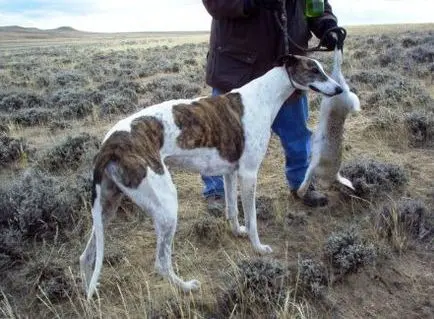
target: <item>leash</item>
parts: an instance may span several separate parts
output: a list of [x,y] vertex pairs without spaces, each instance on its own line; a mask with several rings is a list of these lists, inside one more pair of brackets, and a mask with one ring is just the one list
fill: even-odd
[[276,20],[284,36],[284,55],[289,55],[289,41],[295,47],[300,50],[304,52],[321,52],[332,51],[324,46],[324,42],[326,37],[330,32],[334,32],[337,37],[337,45],[336,45],[339,50],[343,51],[343,44],[347,34],[346,30],[344,28],[336,26],[329,29],[325,31],[319,42],[317,46],[309,48],[305,48],[296,43],[288,34],[286,4],[286,0],[280,0],[281,6],[281,15],[280,18],[278,12],[274,13]]

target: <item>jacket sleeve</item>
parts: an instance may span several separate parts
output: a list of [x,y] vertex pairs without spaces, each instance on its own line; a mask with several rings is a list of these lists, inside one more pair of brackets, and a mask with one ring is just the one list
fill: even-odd
[[214,19],[238,18],[246,17],[245,8],[245,4],[246,0],[202,0],[203,3],[206,9],[209,13]]
[[329,0],[325,0],[324,3],[324,13],[322,16],[313,18],[308,18],[308,22],[309,28],[315,35],[317,38],[321,38],[326,30],[332,26],[336,26],[337,24],[337,19],[335,15],[333,13],[332,8],[328,1]]

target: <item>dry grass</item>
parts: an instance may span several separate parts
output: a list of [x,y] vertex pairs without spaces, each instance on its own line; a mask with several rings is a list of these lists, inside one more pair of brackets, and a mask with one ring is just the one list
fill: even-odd
[[[344,165],[373,160],[381,167],[394,168],[405,173],[406,183],[387,183],[390,176],[380,169],[383,179],[371,179],[376,169],[358,171],[358,178],[365,183],[370,180],[369,196],[340,193],[337,189],[328,191],[332,203],[327,208],[311,209],[303,206],[289,195],[283,172],[283,155],[278,139],[273,137],[260,174],[258,190],[259,232],[263,242],[273,247],[273,254],[264,260],[255,255],[248,240],[233,237],[226,222],[206,214],[200,191],[202,186],[199,176],[182,171],[173,173],[180,200],[179,222],[173,249],[175,268],[184,279],[196,278],[202,282],[202,289],[193,295],[180,293],[154,272],[155,237],[151,220],[128,201],[123,204],[115,221],[106,229],[106,251],[98,296],[89,303],[85,301],[78,272],[78,257],[84,248],[90,227],[88,188],[91,158],[96,149],[93,138],[100,140],[113,123],[127,113],[161,99],[210,93],[204,85],[204,61],[207,49],[207,34],[168,34],[89,35],[80,38],[0,39],[0,109],[1,129],[7,137],[2,146],[6,155],[0,175],[2,179],[0,229],[0,316],[7,318],[47,317],[72,318],[241,318],[249,317],[304,318],[431,318],[434,311],[433,241],[434,171],[431,122],[434,114],[432,71],[433,34],[431,25],[407,25],[400,26],[350,27],[346,46],[344,73],[361,98],[362,114],[351,117],[346,124],[344,155]],[[356,227],[358,231],[350,248],[333,245],[341,259],[334,263],[324,251],[332,235],[346,233]],[[416,237],[408,226],[418,225],[418,205],[408,206],[407,198],[417,198],[424,208],[423,228]],[[45,173],[31,173],[27,183],[22,174],[27,169],[43,168]],[[331,55],[317,54],[319,59],[330,67]],[[310,123],[313,129],[317,121],[318,111],[313,109]],[[376,260],[372,258],[370,247],[375,247]],[[158,92],[159,83],[167,87]]]

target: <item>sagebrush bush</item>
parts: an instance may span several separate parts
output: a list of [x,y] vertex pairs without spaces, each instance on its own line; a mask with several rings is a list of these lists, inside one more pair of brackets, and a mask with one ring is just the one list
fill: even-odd
[[55,91],[51,96],[50,101],[50,108],[53,109],[58,118],[67,119],[80,119],[88,115],[92,114],[93,108],[93,104],[95,96],[92,91],[77,90],[73,88],[66,88]]
[[60,86],[64,87],[69,86],[67,87],[76,86],[85,86],[88,82],[84,74],[82,74],[73,70],[64,70],[66,71],[61,71],[57,72],[54,76],[54,83],[55,83]]
[[370,70],[365,70],[359,71],[355,73],[350,76],[350,81],[361,84],[367,85],[372,88],[376,88],[390,82],[398,80],[398,77],[392,73],[386,72],[381,72],[374,69]]
[[35,108],[31,109],[25,109],[17,111],[13,113],[6,117],[9,121],[19,125],[27,127],[31,126],[44,125],[48,123],[53,119],[57,119],[58,115],[54,113],[54,115],[52,110],[44,108]]
[[220,297],[219,304],[220,311],[226,314],[230,314],[234,311],[237,316],[261,316],[261,314],[268,314],[280,306],[281,306],[285,299],[287,291],[287,286],[290,274],[287,268],[275,260],[269,260],[257,258],[252,260],[244,260],[238,263],[235,270],[229,275],[230,281],[230,285],[225,289]]
[[123,79],[113,79],[115,80],[110,80],[105,82],[98,86],[98,90],[103,91],[118,90],[127,89],[132,90],[137,94],[146,92],[145,91],[145,87],[140,83],[136,81],[132,81]]
[[86,133],[82,133],[75,136],[69,136],[58,144],[41,155],[40,159],[38,161],[38,166],[53,173],[58,173],[67,170],[76,170],[79,166],[83,164],[83,160],[87,158],[91,158],[96,152],[99,146],[99,141],[97,138]]
[[0,94],[0,111],[5,112],[11,112],[24,109],[38,108],[43,107],[47,104],[43,97],[32,92],[20,91],[22,92],[12,92]]
[[405,118],[405,122],[409,135],[411,145],[416,147],[427,146],[434,146],[434,112],[428,112],[424,110],[418,110],[410,113],[406,114]]
[[8,227],[8,224],[0,224],[0,271],[2,272],[7,270],[16,266],[22,265],[28,258],[28,256],[24,249],[23,242],[24,241],[22,233],[17,229],[12,228]]
[[402,237],[411,237],[417,239],[422,237],[432,231],[429,224],[425,226],[425,219],[428,214],[428,210],[426,206],[422,201],[407,198],[403,198],[394,203],[390,202],[383,205],[375,214],[376,223],[376,228],[380,234],[389,238],[398,236]]
[[145,86],[148,92],[152,93],[153,96],[151,102],[154,104],[173,99],[192,98],[198,95],[201,91],[201,86],[195,83],[189,82],[183,77],[179,75],[164,75],[158,77],[154,79]]
[[55,177],[35,169],[28,169],[9,184],[1,189],[5,196],[1,196],[0,211],[8,211],[8,220],[3,225],[8,228],[17,230],[22,234],[23,238],[46,239],[52,238],[58,233],[62,234],[73,226],[73,222],[84,205],[80,195],[80,190],[77,189],[75,184],[63,177]]
[[362,266],[373,263],[376,258],[376,250],[373,244],[366,244],[362,242],[357,232],[353,228],[339,233],[333,233],[327,240],[324,247],[324,255],[326,259],[332,267],[335,273],[342,275],[356,271]]
[[404,169],[398,165],[380,162],[370,159],[358,159],[351,162],[344,164],[341,171],[342,175],[351,180],[356,191],[355,192],[357,196],[371,200],[390,192],[396,192],[402,190],[408,182],[408,176]]
[[129,89],[123,89],[120,91],[113,92],[104,99],[101,105],[101,116],[105,116],[117,114],[127,114],[132,113],[137,110],[138,106],[138,96],[133,90]]
[[378,88],[367,97],[365,105],[370,109],[377,108],[381,106],[385,107],[389,107],[406,110],[417,107],[430,105],[433,101],[429,93],[419,85],[409,82],[405,79],[400,79],[402,80],[390,82],[385,85],[383,85]]
[[0,133],[0,167],[4,167],[16,162],[21,159],[23,155],[24,155],[28,148],[26,142],[22,139],[17,139],[9,137],[6,133]]
[[298,260],[298,283],[299,287],[303,293],[316,297],[320,296],[326,288],[328,283],[328,273],[326,268],[322,262],[316,261],[310,258]]

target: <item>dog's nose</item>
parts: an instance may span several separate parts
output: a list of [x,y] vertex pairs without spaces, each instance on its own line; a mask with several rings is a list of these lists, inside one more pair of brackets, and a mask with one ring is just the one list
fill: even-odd
[[335,88],[335,95],[337,95],[343,92],[343,91],[342,87],[338,86]]
[[335,89],[335,91],[334,95],[337,95],[343,92],[343,90],[341,86],[337,86]]

